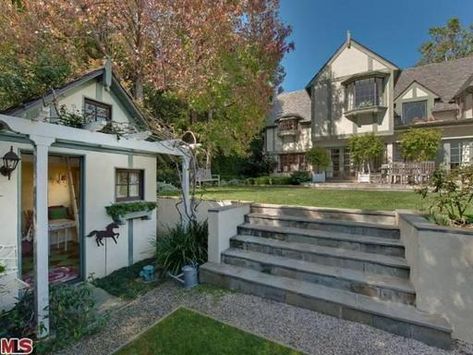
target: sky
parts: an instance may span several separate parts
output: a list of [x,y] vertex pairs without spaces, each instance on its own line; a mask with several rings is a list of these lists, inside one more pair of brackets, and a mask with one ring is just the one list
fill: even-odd
[[281,0],[281,19],[292,27],[293,32],[290,38],[295,44],[295,50],[284,57],[283,64],[287,73],[282,86],[286,92],[304,88],[311,78],[346,39],[346,33],[349,29],[353,38],[401,68],[405,68],[415,65],[419,58],[418,47],[428,39],[428,28],[435,26],[444,25],[450,17],[458,17],[464,25],[473,23],[473,0]]

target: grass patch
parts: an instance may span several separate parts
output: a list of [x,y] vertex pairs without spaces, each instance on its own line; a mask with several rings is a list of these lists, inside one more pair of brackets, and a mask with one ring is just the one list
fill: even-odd
[[334,190],[298,187],[251,186],[245,186],[241,187],[233,187],[207,188],[201,191],[197,191],[197,197],[201,194],[204,199],[233,200],[250,201],[260,203],[265,203],[337,208],[345,208],[375,210],[383,210],[392,211],[396,209],[411,209],[424,210],[427,205],[420,196],[413,191],[371,191],[349,190]]
[[168,354],[185,354],[190,355],[195,354],[218,355],[262,354],[260,355],[297,354],[301,354],[294,350],[230,326],[185,308],[180,308],[152,327],[133,341],[119,350],[115,354],[122,355],[131,354],[135,355]]
[[144,283],[139,276],[139,272],[142,270],[143,266],[151,264],[155,265],[155,259],[147,259],[136,263],[131,266],[122,268],[115,271],[105,277],[93,280],[94,285],[103,289],[109,293],[120,298],[129,300],[130,299],[134,299],[150,290],[158,285],[159,280],[148,283]]

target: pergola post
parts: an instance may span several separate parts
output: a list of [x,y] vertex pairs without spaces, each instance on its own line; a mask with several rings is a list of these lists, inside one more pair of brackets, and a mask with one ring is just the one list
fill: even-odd
[[182,193],[184,209],[183,218],[183,223],[186,227],[190,221],[190,216],[192,212],[190,204],[190,181],[189,177],[190,163],[190,159],[186,156],[182,156],[182,175],[181,179],[182,189]]
[[48,277],[49,273],[49,264],[48,260],[49,246],[48,219],[48,154],[49,146],[54,142],[54,138],[38,136],[29,136],[35,145],[34,156],[34,262],[35,312],[38,338],[43,338],[49,335],[49,281]]

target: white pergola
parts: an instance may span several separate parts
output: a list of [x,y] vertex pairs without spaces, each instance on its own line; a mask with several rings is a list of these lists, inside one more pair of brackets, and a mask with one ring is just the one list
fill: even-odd
[[130,138],[122,138],[118,140],[115,135],[93,132],[86,130],[9,116],[0,114],[0,131],[6,131],[14,137],[24,139],[34,146],[34,232],[35,310],[38,329],[38,337],[46,337],[49,333],[49,310],[48,250],[49,246],[48,237],[48,154],[50,147],[54,144],[72,145],[77,149],[81,147],[92,147],[106,151],[123,151],[134,153],[157,155],[162,154],[178,156],[182,158],[182,187],[184,203],[187,209],[190,203],[189,192],[189,173],[190,155],[186,154],[186,150],[177,146],[175,141],[166,141],[152,142]]

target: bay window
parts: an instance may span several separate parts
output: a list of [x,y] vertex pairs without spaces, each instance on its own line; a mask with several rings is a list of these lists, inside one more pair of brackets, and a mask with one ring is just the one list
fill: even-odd
[[346,104],[348,111],[358,109],[367,108],[365,107],[382,106],[383,104],[383,79],[378,77],[374,77],[372,78],[361,79],[353,81],[346,85]]

